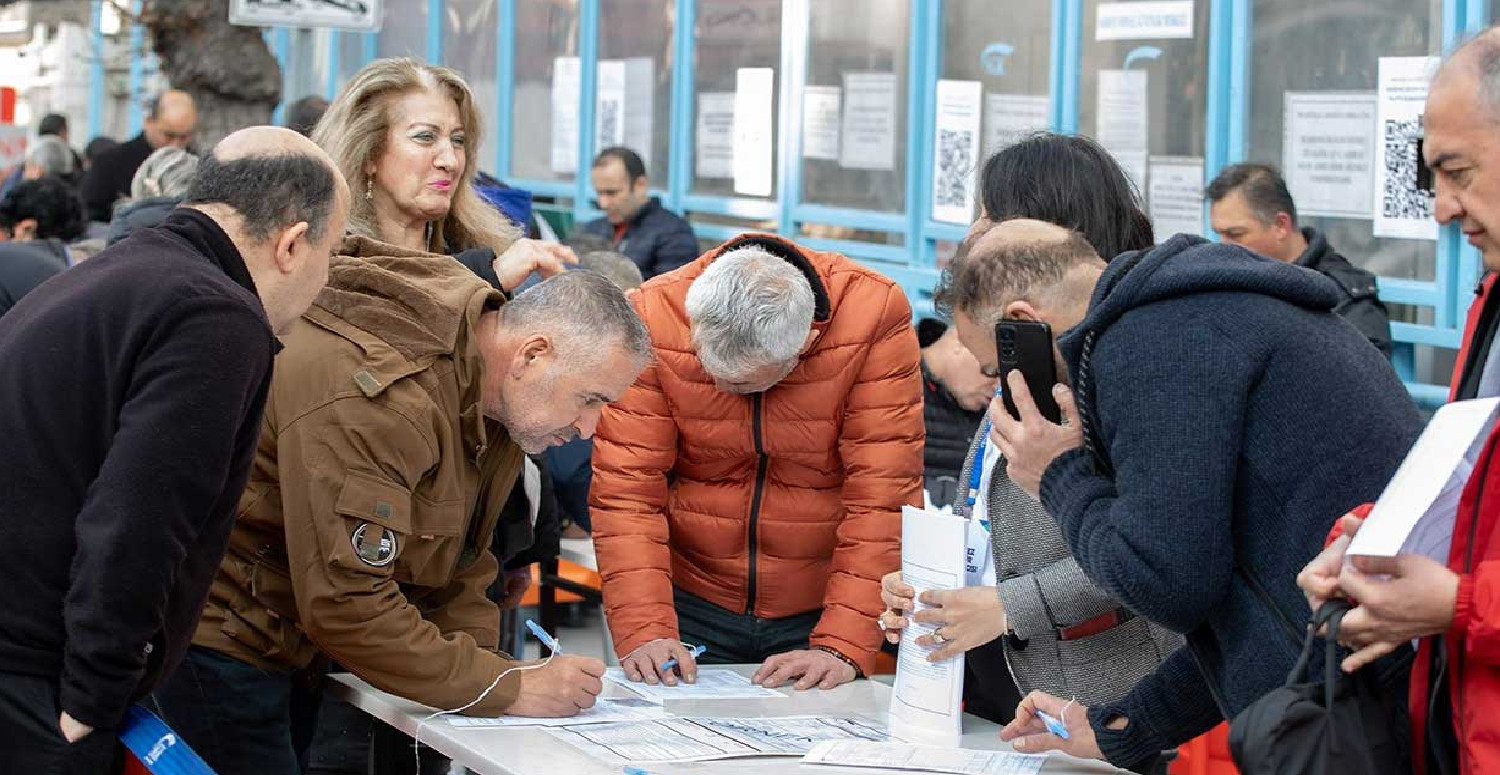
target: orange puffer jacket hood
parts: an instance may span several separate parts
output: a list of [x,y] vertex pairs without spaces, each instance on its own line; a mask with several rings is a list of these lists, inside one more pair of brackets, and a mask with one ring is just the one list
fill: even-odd
[[[606,610],[617,653],[622,656],[654,638],[678,638],[672,586],[730,611],[773,619],[823,609],[810,644],[834,649],[870,673],[881,637],[874,620],[882,608],[878,585],[883,574],[899,568],[900,507],[921,502],[924,433],[919,352],[907,300],[898,284],[840,255],[810,251],[774,236],[739,236],[680,269],[649,281],[633,299],[651,333],[657,358],[622,399],[605,410],[595,437],[590,505]],[[689,286],[719,254],[748,244],[764,248],[801,268],[813,286],[816,300],[814,327],[820,335],[787,378],[761,395],[740,395],[718,390],[695,354],[685,305]]]

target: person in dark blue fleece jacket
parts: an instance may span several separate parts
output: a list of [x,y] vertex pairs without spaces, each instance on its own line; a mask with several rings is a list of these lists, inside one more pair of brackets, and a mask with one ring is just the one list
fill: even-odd
[[[1333,282],[1313,271],[1260,257],[1245,249],[1180,235],[1149,251],[1126,253],[1106,265],[1081,236],[1038,221],[1009,221],[971,239],[944,277],[962,339],[994,370],[993,322],[1005,317],[1049,322],[1077,396],[1063,387],[1053,391],[1070,422],[1057,426],[1041,418],[1018,378],[1006,385],[1023,414],[1019,422],[994,407],[995,439],[1009,462],[1010,477],[1040,499],[1056,520],[1085,574],[1139,615],[1186,635],[1188,643],[1116,703],[1091,709],[1036,693],[1026,699],[1004,735],[1025,752],[1056,748],[1131,768],[1206,731],[1283,682],[1296,658],[1309,608],[1294,582],[1299,569],[1320,550],[1330,525],[1349,508],[1376,498],[1421,430],[1421,419],[1390,366],[1360,333],[1333,312],[1341,297]],[[1061,715],[1073,732],[1069,740],[1050,735],[1035,711]],[[1399,692],[1405,675],[1391,679]]]

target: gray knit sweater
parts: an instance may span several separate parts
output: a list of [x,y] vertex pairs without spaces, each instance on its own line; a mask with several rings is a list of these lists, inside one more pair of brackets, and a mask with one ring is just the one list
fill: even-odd
[[[1010,632],[1001,638],[1009,670],[1022,694],[1037,690],[1091,705],[1116,701],[1183,643],[1181,637],[1138,617],[1094,635],[1070,641],[1059,640],[1057,631],[1120,608],[1120,603],[1089,581],[1071,556],[1057,524],[1040,503],[1009,480],[1003,456],[991,477],[987,498],[998,592],[1007,615]],[[958,482],[969,483],[979,438],[976,434]],[[960,516],[972,517],[964,497],[954,505]]]

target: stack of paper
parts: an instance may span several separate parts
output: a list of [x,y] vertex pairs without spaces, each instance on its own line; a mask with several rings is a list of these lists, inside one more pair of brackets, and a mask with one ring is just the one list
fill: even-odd
[[560,726],[638,720],[647,720],[665,717],[665,712],[660,703],[640,698],[600,698],[594,706],[570,717],[560,718],[539,718],[516,716],[505,716],[494,718],[484,718],[457,716],[446,716],[448,725],[463,727],[480,727],[493,728],[539,726]]
[[681,718],[550,728],[545,731],[596,758],[611,763],[683,762],[759,756],[803,756],[819,742],[847,740],[884,741],[889,736],[873,723],[858,718],[829,718],[800,716],[779,718]]
[[845,741],[819,743],[802,760],[802,764],[812,764],[942,773],[957,775],[1035,775],[1047,759],[1047,755],[1031,755],[1000,751],[947,748],[890,743]]
[[788,696],[776,690],[754,685],[747,678],[732,670],[721,668],[699,668],[695,683],[680,682],[675,687],[662,684],[653,685],[628,680],[622,668],[608,668],[605,678],[637,694],[645,699],[659,704],[667,700],[715,700],[783,698]]

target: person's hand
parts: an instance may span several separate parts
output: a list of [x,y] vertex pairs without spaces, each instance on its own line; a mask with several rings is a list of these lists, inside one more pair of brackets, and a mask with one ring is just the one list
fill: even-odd
[[502,575],[504,582],[504,591],[503,596],[498,605],[501,610],[511,610],[519,606],[531,582],[531,574],[530,567],[513,570],[504,571]]
[[813,688],[832,689],[857,677],[855,669],[837,657],[819,648],[787,652],[774,655],[765,660],[752,677],[751,682],[767,688],[778,688],[793,679],[797,679],[794,688],[800,691]]
[[[696,682],[696,661],[691,651],[676,639],[657,639],[644,644],[620,660],[620,664],[628,680],[636,682],[644,682],[650,685],[664,684],[668,686],[677,686],[679,674],[683,681],[690,684]],[[677,665],[673,668],[662,668],[670,658],[677,658]]]
[[[1088,720],[1088,707],[1041,692],[1031,692],[1018,706],[1014,720],[1001,730],[1001,739],[1012,743],[1016,751],[1022,753],[1039,753],[1054,749],[1079,758],[1104,760],[1105,756],[1098,746],[1094,732]],[[1063,723],[1071,736],[1066,740],[1051,733],[1036,711],[1045,712]],[[1124,728],[1123,719],[1118,728]]]
[[1437,561],[1423,555],[1401,555],[1394,557],[1355,556],[1341,574],[1339,584],[1349,597],[1359,600],[1359,605],[1344,616],[1339,632],[1339,642],[1359,650],[1343,660],[1342,667],[1347,672],[1355,671],[1414,639],[1446,632],[1452,626],[1459,580],[1458,575]]
[[81,740],[93,732],[93,728],[78,721],[64,711],[60,714],[59,725],[60,729],[66,741],[71,744]]
[[593,658],[570,655],[556,655],[545,666],[520,672],[521,682],[517,698],[505,711],[507,715],[537,718],[568,717],[593,706],[603,687],[602,681],[605,671],[604,662]]
[[1082,445],[1083,438],[1072,393],[1066,386],[1059,384],[1053,387],[1053,397],[1060,409],[1063,421],[1061,425],[1052,423],[1041,415],[1019,370],[1012,370],[1008,376],[1006,387],[1020,415],[1020,420],[1014,419],[1005,408],[1002,397],[996,397],[991,403],[989,415],[992,424],[991,439],[1006,458],[1008,477],[1033,498],[1039,497],[1040,481],[1048,466],[1059,456]]
[[885,633],[886,640],[893,645],[899,643],[902,632],[909,623],[904,614],[914,610],[914,588],[904,582],[901,571],[893,571],[882,578],[881,597],[886,609],[878,618],[878,624]]
[[1363,519],[1346,513],[1340,520],[1342,535],[1328,546],[1302,569],[1297,578],[1297,584],[1303,590],[1311,609],[1315,612],[1330,599],[1344,596],[1339,584],[1339,577],[1343,569],[1347,548],[1363,523]]
[[948,659],[990,642],[1001,636],[1007,628],[1007,618],[995,587],[964,587],[954,590],[929,590],[922,593],[917,600],[929,607],[917,611],[912,617],[915,622],[935,625],[943,640],[939,642],[932,633],[918,637],[916,644],[925,648],[942,646],[928,654],[928,662],[937,662]]
[[494,260],[493,268],[502,288],[509,292],[515,291],[534,271],[546,279],[564,271],[568,265],[577,265],[578,258],[572,249],[562,245],[523,238],[517,240]]

